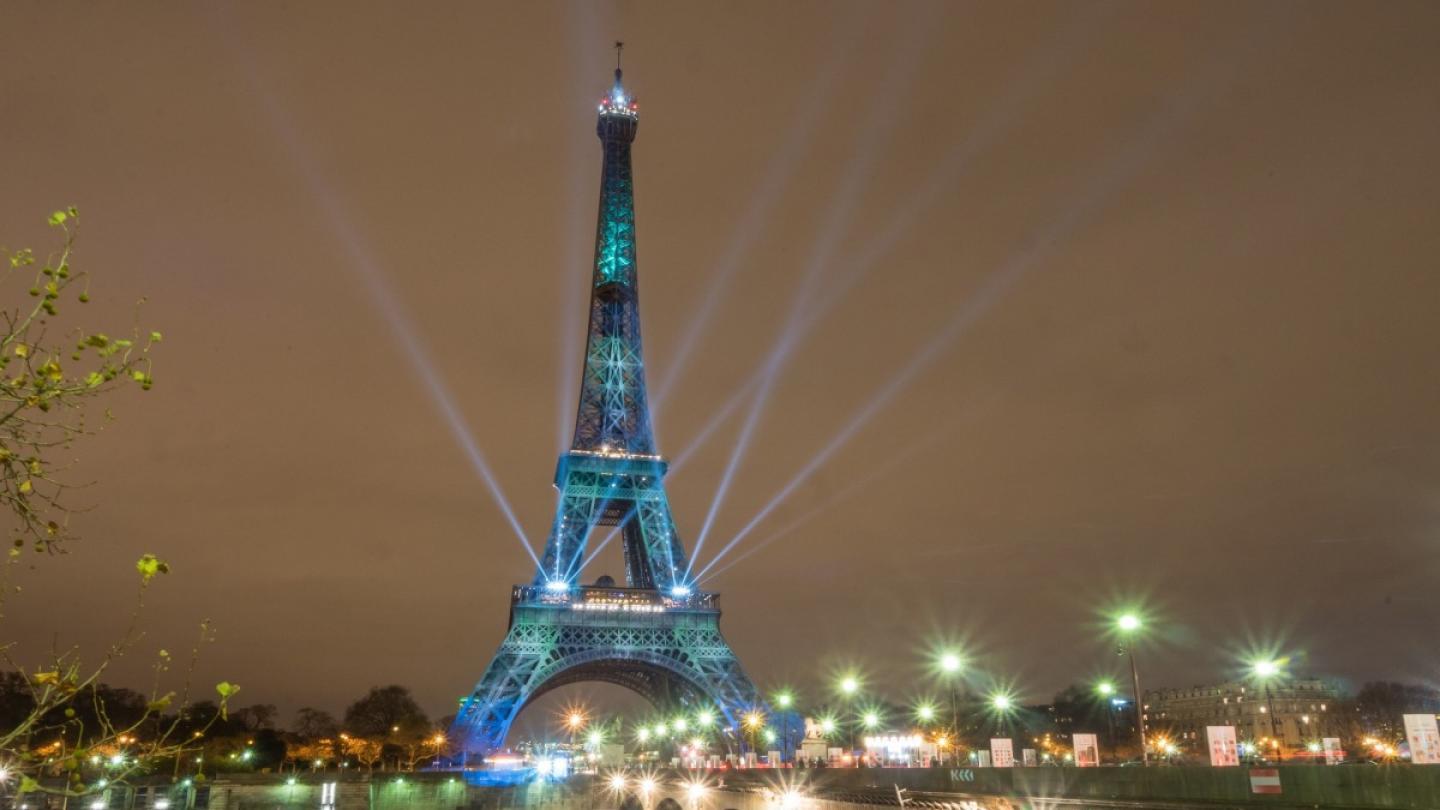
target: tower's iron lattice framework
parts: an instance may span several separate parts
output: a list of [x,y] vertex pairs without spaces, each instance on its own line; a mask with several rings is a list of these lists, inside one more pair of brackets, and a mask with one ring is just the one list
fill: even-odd
[[[631,149],[638,127],[638,106],[626,96],[617,66],[613,91],[600,102],[597,128],[603,159],[587,346],[572,448],[559,459],[555,480],[560,500],[541,563],[533,582],[513,589],[509,631],[471,696],[463,704],[456,723],[473,751],[500,748],[514,719],[528,702],[556,687],[580,681],[603,681],[630,688],[661,709],[712,707],[730,728],[738,728],[742,713],[758,706],[761,698],[719,630],[718,594],[698,592],[688,577],[688,558],[676,531],[663,484],[667,462],[656,452],[647,401],[640,327]],[[597,527],[617,527],[623,547],[626,586],[580,586],[578,580],[588,542]]]

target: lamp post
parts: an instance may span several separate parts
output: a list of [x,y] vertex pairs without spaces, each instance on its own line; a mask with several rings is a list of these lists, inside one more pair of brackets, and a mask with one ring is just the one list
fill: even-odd
[[950,735],[958,741],[960,732],[958,725],[958,676],[963,664],[959,655],[952,651],[947,651],[940,656],[939,663],[942,674],[948,683],[951,714],[951,720]]
[[573,749],[575,744],[576,735],[585,723],[585,718],[584,714],[578,711],[573,711],[568,716],[566,720],[566,724],[569,731],[571,748]]
[[1142,627],[1142,621],[1136,613],[1124,613],[1116,619],[1116,626],[1124,641],[1124,649],[1128,655],[1132,676],[1136,716],[1141,752],[1142,765],[1148,765],[1148,755],[1146,741],[1145,714],[1134,650],[1135,633]]
[[742,721],[747,733],[752,751],[757,751],[758,747],[756,739],[756,735],[762,726],[764,720],[763,715],[756,711],[752,711],[744,716]]
[[1009,695],[1002,693],[996,693],[991,696],[990,702],[996,716],[996,729],[997,733],[1004,730],[1002,727],[1003,720],[1013,707],[1013,700]]
[[1269,716],[1271,730],[1272,750],[1276,751],[1279,758],[1283,760],[1283,752],[1280,746],[1277,722],[1275,714],[1271,684],[1272,680],[1280,674],[1281,669],[1280,662],[1273,660],[1266,659],[1253,662],[1252,667],[1252,675],[1264,685],[1267,706],[1266,710]]
[[[878,712],[874,710],[867,710],[860,716],[861,724],[867,733],[872,732],[879,725],[880,719]],[[857,768],[859,763],[859,757],[857,757]]]
[[995,723],[992,737],[1002,736],[1013,739],[1014,726],[1011,722],[1010,716],[1015,706],[1015,701],[1010,695],[1002,691],[996,691],[991,693],[989,700]]
[[1114,709],[1113,698],[1115,691],[1114,684],[1106,680],[1096,684],[1096,691],[1100,695],[1106,715],[1109,734],[1108,741],[1113,750],[1115,746]]
[[793,695],[787,691],[782,691],[776,695],[776,705],[781,711],[782,724],[781,737],[782,742],[781,759],[782,766],[787,760],[787,750],[789,746],[788,730],[789,710],[793,703]]
[[[854,674],[843,676],[839,684],[839,689],[843,699],[847,702],[853,698],[858,692],[860,684],[858,678]],[[856,728],[854,724],[851,725],[850,746],[852,755],[854,754],[856,746]]]

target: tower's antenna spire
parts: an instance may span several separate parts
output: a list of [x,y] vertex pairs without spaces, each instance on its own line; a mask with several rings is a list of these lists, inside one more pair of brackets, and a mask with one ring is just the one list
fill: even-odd
[[623,41],[619,41],[617,40],[614,45],[616,53],[617,65],[617,72],[621,67],[621,59],[624,45]]

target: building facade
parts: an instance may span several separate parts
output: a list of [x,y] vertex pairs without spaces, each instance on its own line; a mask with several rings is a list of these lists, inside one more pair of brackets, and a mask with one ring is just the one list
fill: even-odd
[[1238,741],[1255,745],[1262,750],[1273,747],[1272,740],[1278,741],[1283,751],[1302,750],[1326,736],[1339,736],[1340,724],[1334,713],[1339,696],[1336,687],[1327,681],[1312,678],[1270,683],[1232,682],[1215,685],[1145,691],[1144,708],[1147,729],[1152,740],[1163,736],[1183,749],[1193,751],[1206,749],[1206,726],[1235,726]]

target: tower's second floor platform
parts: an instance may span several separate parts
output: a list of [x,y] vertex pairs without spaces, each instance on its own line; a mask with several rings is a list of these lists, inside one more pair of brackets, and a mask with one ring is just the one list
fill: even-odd
[[654,614],[672,612],[720,612],[719,593],[696,591],[683,595],[667,594],[655,589],[595,585],[590,586],[553,587],[517,584],[512,591],[512,607],[535,607],[559,609],[594,615],[617,615]]

